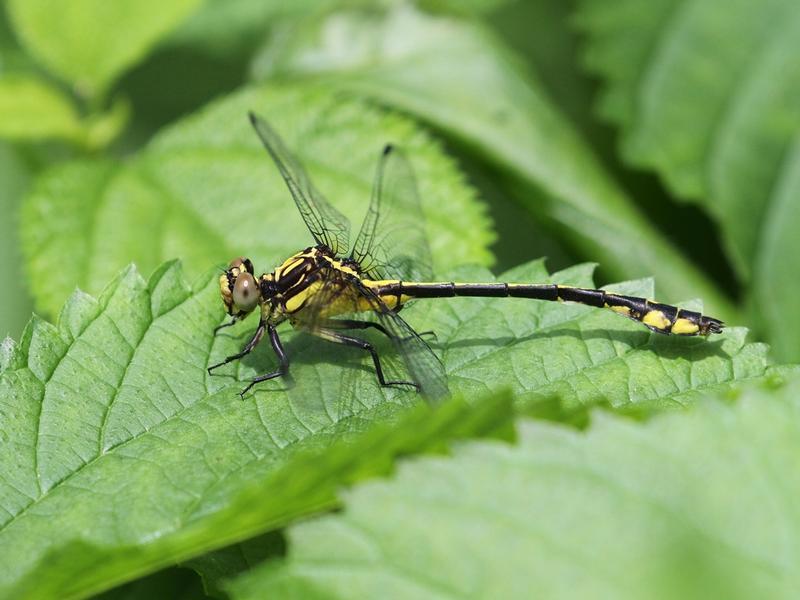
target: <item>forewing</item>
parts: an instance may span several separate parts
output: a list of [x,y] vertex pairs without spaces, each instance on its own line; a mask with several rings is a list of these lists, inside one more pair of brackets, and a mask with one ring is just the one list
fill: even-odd
[[[381,360],[387,375],[393,370],[391,366],[399,356],[403,369],[397,364],[398,374],[405,370],[413,382],[418,385],[422,394],[432,403],[449,395],[444,367],[430,347],[400,316],[386,305],[378,295],[358,281],[331,269],[330,273],[322,277],[322,282],[296,317],[302,327],[312,332],[318,328],[331,328],[331,321],[346,319],[377,322],[388,332],[396,357],[381,354]],[[364,335],[350,329],[349,334],[360,338]],[[334,315],[328,313],[333,309]]]
[[373,279],[397,279],[407,281],[429,280],[432,276],[431,259],[417,185],[412,168],[401,150],[389,144],[383,151],[377,169],[369,207],[350,256],[359,263],[366,275]]
[[359,284],[359,290],[372,306],[372,313],[377,316],[378,321],[391,335],[392,341],[398,353],[402,358],[404,363],[414,382],[419,385],[420,391],[428,401],[434,403],[448,396],[449,392],[444,366],[430,347],[408,323],[394,311],[387,307],[378,295],[368,288]]
[[272,158],[291,193],[304,221],[317,243],[325,245],[338,255],[348,252],[349,222],[339,211],[335,209],[313,185],[301,165],[286,147],[276,132],[261,118],[251,112],[249,115],[251,122],[264,146]]
[[[388,380],[409,380],[411,377],[403,359],[397,352],[393,342],[378,333],[370,334],[367,330],[355,328],[345,327],[345,320],[376,323],[379,319],[371,312],[364,313],[359,305],[363,305],[358,288],[353,285],[350,277],[335,269],[328,269],[314,285],[312,293],[299,311],[294,316],[295,326],[315,334],[324,329],[331,329],[353,337],[361,338],[376,342],[376,349],[380,357],[384,374]],[[359,401],[353,394],[341,394],[336,407],[336,415],[340,420],[355,414],[353,403]],[[343,379],[350,379],[354,373],[342,373]],[[372,369],[371,363],[368,368]]]

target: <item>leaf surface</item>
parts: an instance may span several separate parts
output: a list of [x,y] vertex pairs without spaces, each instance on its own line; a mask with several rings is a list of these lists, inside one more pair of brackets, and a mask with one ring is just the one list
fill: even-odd
[[794,300],[800,293],[800,245],[796,232],[800,227],[800,205],[794,200],[800,192],[800,106],[796,100],[800,92],[800,71],[797,67],[796,50],[800,29],[800,5],[792,0],[771,0],[761,3],[715,0],[687,3],[676,0],[660,0],[646,4],[628,0],[610,5],[602,1],[582,0],[578,20],[588,36],[586,63],[607,81],[600,107],[604,115],[622,128],[622,153],[633,165],[655,169],[676,194],[699,203],[719,222],[726,248],[740,276],[749,283],[748,292],[755,313],[782,361],[800,359],[800,316],[794,308]]
[[81,142],[83,138],[83,128],[76,111],[69,98],[57,89],[41,80],[30,76],[14,76],[0,77],[0,137],[15,140],[38,140],[48,138],[56,138]]
[[267,589],[271,597],[426,597],[431,598],[480,597],[529,598],[532,592],[546,598],[792,598],[800,584],[798,546],[800,519],[795,500],[800,490],[800,474],[795,467],[800,445],[800,386],[781,390],[751,389],[733,406],[708,401],[693,411],[663,415],[641,425],[599,412],[586,432],[525,420],[519,423],[517,445],[478,441],[461,444],[450,458],[417,458],[401,465],[392,480],[364,483],[345,495],[345,510],[288,528],[288,557],[267,563],[236,580],[229,588],[236,600],[262,597]]
[[[491,403],[476,411],[458,403],[434,412],[415,412],[396,438],[382,430],[354,445],[339,446],[372,424],[395,419],[404,408],[421,402],[413,391],[379,388],[369,358],[281,328],[281,335],[291,362],[291,378],[262,385],[243,402],[237,397],[243,381],[274,368],[275,360],[266,344],[245,359],[209,377],[205,368],[240,349],[255,324],[246,322],[215,337],[212,329],[224,319],[215,274],[191,288],[185,283],[177,263],[166,263],[146,282],[129,267],[97,299],[77,291],[64,307],[57,327],[35,317],[17,345],[7,340],[0,348],[0,433],[5,451],[0,454],[0,545],[4,567],[0,572],[0,590],[15,589],[15,598],[47,588],[66,596],[96,592],[133,577],[281,526],[295,517],[335,505],[335,490],[344,482],[387,469],[395,455],[435,446],[444,440],[495,431],[510,419],[510,412]],[[649,409],[687,404],[703,389],[726,389],[765,374],[764,346],[743,343],[743,331],[732,330],[713,341],[682,340],[666,342],[611,313],[555,303],[462,299],[412,305],[403,312],[414,328],[437,331],[436,351],[442,356],[454,391],[474,400],[480,392],[512,388],[521,395],[521,407],[534,407],[557,393],[571,406],[641,404]],[[564,284],[591,285],[590,268],[584,265],[547,278]],[[542,263],[533,263],[504,276],[510,280],[546,279]],[[451,273],[453,279],[482,280],[490,275],[474,267]],[[647,284],[642,282],[622,286],[634,293],[646,292]]]
[[182,21],[199,4],[199,0],[116,0],[112,2],[101,0],[77,0],[66,3],[43,0],[10,0],[7,4],[13,26],[27,49],[49,69],[76,86],[79,91],[90,97],[103,93],[120,73],[137,62],[167,33]]

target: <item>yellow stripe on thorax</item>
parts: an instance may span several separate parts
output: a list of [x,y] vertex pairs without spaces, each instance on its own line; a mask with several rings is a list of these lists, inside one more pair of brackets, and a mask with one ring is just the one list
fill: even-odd
[[349,275],[357,277],[360,277],[356,271],[350,267],[342,264],[342,262],[330,257],[325,255],[321,255],[321,258],[328,262],[332,267]]
[[291,296],[285,303],[285,308],[287,313],[294,313],[301,309],[311,297],[313,297],[320,289],[322,285],[322,281],[317,281],[312,283],[304,289]]
[[278,280],[289,275],[294,269],[303,264],[306,260],[315,256],[315,250],[310,251],[300,251],[289,257],[280,265],[274,270],[275,279]]

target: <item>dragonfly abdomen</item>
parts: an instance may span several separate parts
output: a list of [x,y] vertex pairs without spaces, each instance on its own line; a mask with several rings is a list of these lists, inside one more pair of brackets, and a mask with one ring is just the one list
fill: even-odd
[[692,311],[638,297],[615,294],[604,290],[581,288],[551,284],[477,283],[435,282],[431,283],[397,282],[384,287],[379,292],[381,296],[400,297],[402,302],[417,298],[466,297],[512,297],[553,301],[565,301],[578,303],[599,308],[606,308],[641,323],[656,333],[690,336],[722,332],[723,325],[721,321]]

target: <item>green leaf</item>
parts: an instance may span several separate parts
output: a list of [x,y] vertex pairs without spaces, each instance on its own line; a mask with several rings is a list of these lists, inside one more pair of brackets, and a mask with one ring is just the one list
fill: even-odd
[[[237,55],[249,58],[249,52],[262,43],[266,32],[283,18],[308,18],[333,9],[343,9],[342,2],[335,0],[296,0],[286,2],[255,0],[206,0],[164,43],[177,48],[189,46],[200,52],[218,57]],[[418,0],[417,3],[433,10],[466,14],[486,14],[498,9],[513,0]],[[374,9],[388,3],[382,0],[378,4],[371,0],[348,1],[347,6],[357,5],[366,6]]]
[[192,277],[241,255],[249,256],[260,270],[270,270],[287,256],[312,242],[284,183],[249,124],[246,111],[255,110],[271,121],[304,163],[317,187],[358,226],[367,206],[377,160],[384,145],[391,140],[405,148],[416,170],[435,264],[440,268],[456,262],[490,263],[491,256],[486,248],[493,238],[484,208],[475,201],[474,192],[437,144],[406,119],[370,107],[361,102],[315,88],[271,86],[267,89],[248,89],[214,105],[160,134],[136,159],[125,165],[95,162],[73,162],[55,167],[39,179],[23,207],[22,238],[33,294],[40,309],[54,314],[76,285],[94,294],[123,266],[134,260],[142,271],[151,271],[164,261],[180,255]]
[[203,592],[202,586],[197,576],[187,569],[172,568],[164,570],[93,597],[93,600],[150,600],[154,598],[168,598],[174,600],[199,600],[209,598]]
[[510,4],[514,0],[416,0],[417,5],[433,12],[446,12],[467,15],[474,14],[478,15],[491,13],[503,7],[503,5]]
[[205,0],[198,9],[177,28],[165,41],[166,45],[176,48],[190,47],[199,52],[219,58],[236,56],[245,61],[249,54],[263,39],[264,35],[277,20],[288,15],[299,16],[313,12],[327,4],[331,4],[333,0],[295,0],[291,2],[284,2],[253,0]]
[[[0,345],[0,432],[6,452],[0,453],[0,546],[3,550],[0,593],[20,598],[34,591],[67,597],[92,593],[153,570],[248,538],[283,525],[301,515],[335,506],[338,486],[389,470],[395,455],[443,447],[452,438],[502,434],[510,419],[508,395],[471,407],[455,401],[432,413],[424,405],[404,418],[396,430],[386,427],[345,445],[372,423],[393,420],[407,407],[421,402],[413,391],[379,387],[368,358],[281,328],[281,335],[292,365],[292,379],[261,384],[243,403],[237,395],[245,380],[273,368],[275,360],[266,344],[242,361],[210,377],[205,368],[240,349],[255,324],[246,322],[215,337],[212,329],[224,319],[215,272],[190,290],[175,262],[160,266],[147,283],[129,267],[97,299],[77,291],[65,305],[57,327],[34,317],[18,343]],[[475,299],[412,304],[403,313],[417,330],[433,329],[454,391],[474,400],[483,389],[494,392],[510,386],[521,393],[520,406],[536,406],[560,392],[571,406],[597,402],[625,407],[632,403],[650,408],[691,402],[699,389],[726,389],[765,373],[764,347],[742,344],[743,332],[734,330],[711,341],[660,339],[613,313],[554,303]],[[563,284],[589,284],[591,267],[576,267],[551,278]],[[534,263],[503,276],[511,280],[546,279],[542,264]],[[451,272],[453,279],[482,280],[490,275],[478,267]],[[625,285],[630,292],[646,292],[646,283]]]
[[38,178],[21,207],[20,235],[27,266],[29,286],[39,308],[55,314],[64,300],[77,285],[92,290],[89,271],[94,261],[105,259],[105,254],[94,249],[91,229],[97,221],[95,214],[99,207],[102,196],[119,167],[114,161],[84,160],[57,165]]
[[0,77],[0,137],[18,140],[37,140],[49,138],[57,138],[79,142],[83,141],[84,136],[82,124],[70,99],[58,89],[40,79],[30,76],[17,76]]
[[282,555],[285,551],[285,545],[282,533],[274,531],[189,560],[183,565],[193,569],[200,574],[207,594],[214,597],[223,598],[227,597],[221,586],[222,581],[230,578],[234,575],[245,572],[267,559]]
[[[487,403],[482,411],[454,402],[433,415],[426,407],[412,413],[398,430],[383,429],[337,451],[336,443],[374,422],[388,419],[419,399],[414,393],[391,390],[383,394],[374,383],[374,373],[356,368],[343,373],[334,353],[300,347],[288,336],[298,386],[287,391],[260,391],[243,403],[236,394],[242,384],[227,377],[208,377],[205,366],[238,347],[242,340],[223,336],[213,339],[212,328],[220,319],[215,277],[194,294],[184,285],[177,264],[168,262],[146,283],[130,268],[96,300],[78,292],[65,307],[58,327],[34,319],[0,379],[0,416],[5,447],[14,450],[0,455],[0,547],[15,549],[3,556],[0,591],[16,583],[14,598],[49,589],[65,598],[97,591],[153,569],[240,540],[280,524],[293,516],[335,504],[335,492],[342,483],[388,469],[394,455],[438,447],[454,436],[484,435],[503,430],[511,414],[496,402]],[[338,398],[358,393],[359,416],[343,412]],[[246,378],[270,361],[259,351],[258,364],[242,365]],[[58,521],[42,517],[58,513]]]
[[48,0],[8,0],[7,5],[13,25],[22,42],[45,66],[74,85],[84,95],[91,98],[100,95],[106,91],[121,72],[138,62],[161,38],[175,27],[195,9],[200,0],[116,0],[112,2],[101,0],[74,0],[70,2],[52,2]]
[[482,441],[465,443],[448,458],[420,458],[401,465],[393,480],[366,483],[345,494],[345,511],[288,528],[289,557],[262,566],[236,580],[229,588],[234,599],[261,598],[268,589],[270,597],[478,597],[525,598],[535,595],[550,598],[793,598],[800,583],[796,542],[800,534],[800,516],[795,508],[800,486],[797,457],[800,452],[800,385],[781,390],[749,390],[734,407],[708,401],[689,413],[668,414],[642,425],[598,412],[586,433],[531,421],[520,421],[517,446]]
[[[792,0],[771,0],[759,3],[717,0],[687,4],[674,0],[660,0],[643,5],[635,0],[613,3],[583,0],[579,14],[581,25],[590,38],[585,60],[591,69],[603,76],[608,84],[601,103],[602,114],[622,127],[622,152],[633,165],[655,169],[676,194],[700,203],[720,224],[727,251],[741,277],[750,282],[751,302],[781,359],[800,359],[800,317],[792,304],[800,292],[800,283],[794,275],[800,268],[800,249],[795,233],[800,226],[800,209],[794,199],[800,191],[800,164],[797,141],[800,130],[800,71],[796,67],[796,41],[800,35],[800,6]],[[769,289],[769,300],[762,296]]]
[[372,10],[337,12],[324,19],[305,20],[275,34],[252,66],[257,78],[309,77],[321,81],[322,85],[347,89],[413,114],[429,122],[476,153],[482,159],[512,177],[505,182],[507,193],[518,198],[531,212],[560,228],[585,256],[598,261],[616,279],[656,275],[673,300],[700,295],[713,310],[727,320],[735,313],[731,303],[643,217],[637,208],[613,180],[523,66],[490,31],[473,21],[427,15],[401,2],[388,12]]

